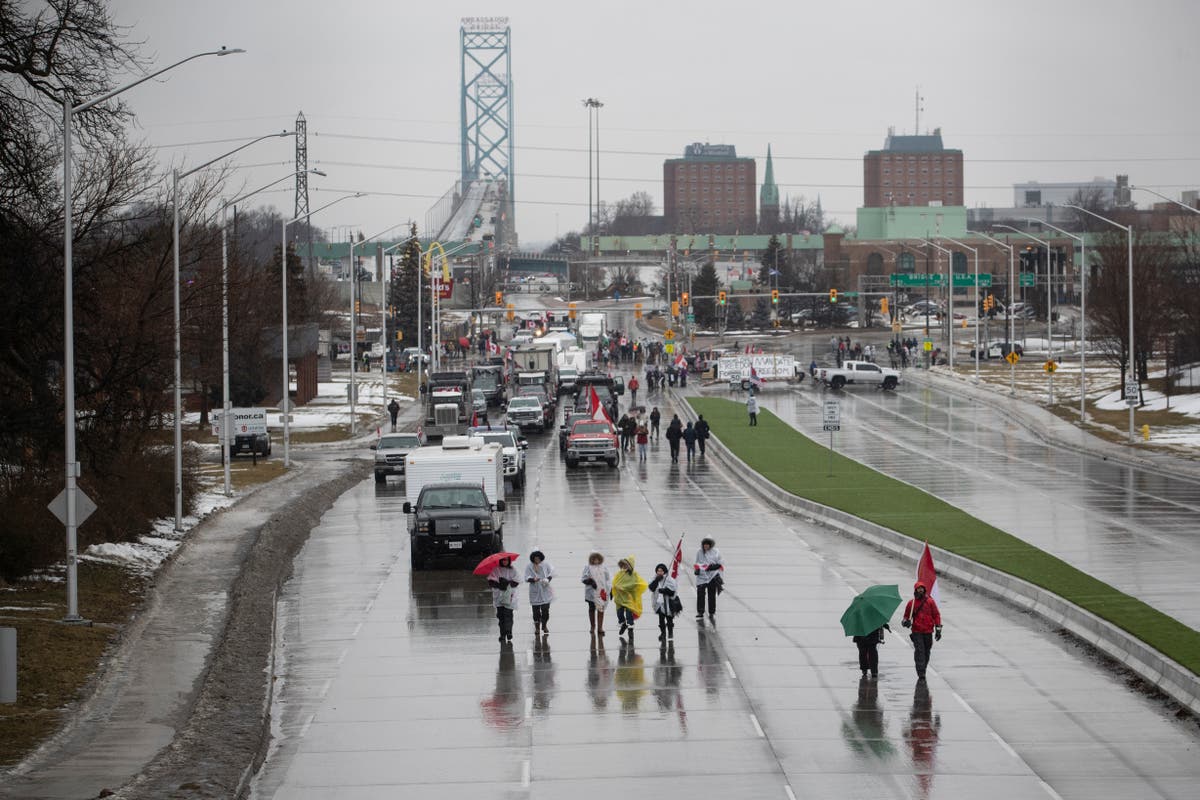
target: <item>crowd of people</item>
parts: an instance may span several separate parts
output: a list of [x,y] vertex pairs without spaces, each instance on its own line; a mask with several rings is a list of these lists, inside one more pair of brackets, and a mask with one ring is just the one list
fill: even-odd
[[[605,556],[599,552],[591,552],[580,576],[588,617],[590,634],[593,638],[605,636],[605,616],[610,603],[616,610],[619,637],[632,643],[635,628],[645,611],[644,596],[650,592],[650,608],[657,617],[660,643],[674,640],[675,620],[684,610],[677,578],[679,563],[656,565],[653,580],[647,583],[637,571],[635,556],[629,555],[619,559],[615,574],[605,563]],[[517,608],[520,586],[526,584],[532,613],[534,636],[544,637],[549,634],[550,607],[556,596],[551,584],[557,573],[539,549],[530,554],[523,572],[519,574],[510,557],[501,557],[486,577],[498,621],[500,644],[507,644],[513,641],[514,612]],[[696,621],[702,625],[706,614],[710,623],[715,623],[718,596],[724,588],[724,561],[712,538],[704,538],[697,552],[692,568],[696,586]],[[676,557],[681,561],[681,550]]]

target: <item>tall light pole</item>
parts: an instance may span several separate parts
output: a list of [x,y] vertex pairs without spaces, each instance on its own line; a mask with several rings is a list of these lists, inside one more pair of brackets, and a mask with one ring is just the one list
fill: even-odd
[[937,244],[928,239],[925,243],[948,255],[948,275],[950,287],[948,294],[948,323],[947,327],[948,333],[948,362],[951,372],[953,372],[954,364],[953,319],[953,310],[954,306],[953,299],[953,251]]
[[[282,389],[281,402],[284,436],[284,468],[290,467],[290,374],[288,355],[288,315],[287,280],[288,274],[286,257],[287,253],[287,243],[286,230],[291,224],[310,217],[321,211],[345,200],[362,197],[366,193],[353,193],[337,198],[302,216],[283,221],[281,225],[281,272],[282,298],[281,349],[282,373]],[[352,421],[353,419],[353,390],[351,396]],[[353,270],[353,251],[351,247],[351,267]],[[353,351],[354,331],[351,331],[351,339]],[[351,295],[353,304],[353,283],[351,284]],[[350,321],[352,330],[354,325],[353,316]],[[351,368],[352,379],[354,366],[352,363]]]
[[[979,371],[980,353],[979,320],[980,294],[979,254],[978,249],[948,237],[941,237],[971,252],[974,256],[975,270],[975,295],[976,313],[975,336],[975,372],[974,379],[977,384],[980,379]],[[953,293],[953,262],[951,268],[951,296]],[[951,327],[953,327],[953,319],[951,315]]]
[[1081,250],[1080,283],[1081,308],[1080,331],[1081,344],[1080,349],[1080,416],[1081,424],[1086,421],[1086,347],[1087,343],[1086,328],[1086,278],[1087,270],[1086,241],[1083,236],[1074,234],[1047,222],[1043,222],[1039,220],[1027,219],[1028,222],[1037,222],[1079,242]]
[[1130,191],[1143,191],[1154,195],[1166,201],[1174,204],[1193,213],[1200,214],[1200,209],[1194,207],[1173,199],[1162,194],[1144,187],[1130,186]]
[[1126,226],[1077,205],[1065,204],[1066,207],[1080,211],[1125,231],[1127,236],[1128,305],[1127,309],[1128,321],[1128,371],[1125,390],[1128,409],[1128,439],[1130,444],[1134,443],[1136,396],[1131,399],[1129,391],[1132,384],[1135,396],[1138,382],[1136,368],[1134,329],[1133,270],[1133,224]]
[[[587,98],[582,102],[589,110],[589,223],[592,227],[592,235],[599,235],[600,221],[599,168],[599,110],[604,104],[596,98]],[[593,171],[593,152],[595,163],[595,204],[593,213],[592,191]],[[595,140],[594,149],[593,148],[593,131]],[[589,239],[589,252],[592,245]]]
[[[995,245],[1008,250],[1010,257],[1010,264],[1006,310],[1006,316],[1008,321],[1007,332],[1007,342],[1010,356],[1014,351],[1014,325],[1015,321],[1012,312],[1013,297],[1015,290],[1015,248],[1011,245],[994,238],[986,234],[976,231],[974,233]],[[1010,395],[1015,395],[1015,360],[1010,360]]]
[[156,71],[94,99],[73,105],[68,91],[63,90],[63,145],[64,257],[64,356],[63,363],[64,385],[65,469],[65,514],[68,610],[63,621],[69,623],[84,623],[78,612],[78,583],[77,579],[78,479],[80,472],[76,451],[75,369],[73,307],[73,238],[72,139],[73,115],[87,110],[145,82],[190,61],[207,56],[219,56],[246,52],[241,49],[222,49],[197,53]]
[[239,146],[221,155],[184,172],[174,169],[172,173],[172,188],[173,278],[174,362],[174,495],[175,531],[182,531],[183,500],[182,495],[182,421],[183,417],[182,396],[181,300],[180,295],[181,272],[179,202],[179,184],[181,180],[266,139],[293,136],[294,132],[283,131],[258,137]]
[[224,488],[225,497],[232,496],[230,455],[231,405],[229,340],[228,238],[226,213],[229,208],[244,200],[284,181],[292,179],[302,172],[325,177],[325,172],[315,169],[297,171],[223,203],[220,208],[221,218],[220,222],[222,243],[222,348],[223,393],[220,444],[222,452]]
[[[1047,363],[1053,361],[1053,342],[1052,319],[1052,295],[1051,246],[1049,240],[1044,240],[1008,225],[996,224],[995,228],[1004,228],[1030,239],[1046,248],[1047,256]],[[1053,371],[1048,371],[1048,404],[1053,406]]]

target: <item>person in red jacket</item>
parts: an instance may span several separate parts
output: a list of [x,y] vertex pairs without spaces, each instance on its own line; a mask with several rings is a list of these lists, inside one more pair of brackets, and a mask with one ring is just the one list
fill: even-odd
[[919,580],[914,586],[914,598],[907,603],[904,612],[902,626],[911,629],[910,637],[914,645],[914,662],[919,681],[924,681],[933,641],[940,641],[942,633],[942,623],[939,610],[933,598],[927,596],[927,586]]

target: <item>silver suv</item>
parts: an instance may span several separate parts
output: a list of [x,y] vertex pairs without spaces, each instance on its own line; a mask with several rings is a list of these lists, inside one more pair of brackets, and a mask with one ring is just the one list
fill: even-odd
[[378,443],[370,447],[375,453],[374,475],[376,483],[382,483],[386,481],[388,475],[404,475],[406,457],[411,451],[424,445],[425,441],[424,435],[419,432],[406,432],[390,433],[382,435]]

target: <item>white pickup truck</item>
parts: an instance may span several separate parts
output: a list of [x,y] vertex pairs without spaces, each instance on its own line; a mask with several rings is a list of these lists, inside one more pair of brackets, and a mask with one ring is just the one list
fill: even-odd
[[900,379],[899,371],[865,361],[845,361],[840,368],[822,368],[817,371],[817,380],[833,389],[838,390],[849,384],[859,384],[876,386],[888,390],[896,389]]

